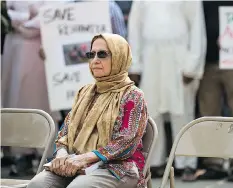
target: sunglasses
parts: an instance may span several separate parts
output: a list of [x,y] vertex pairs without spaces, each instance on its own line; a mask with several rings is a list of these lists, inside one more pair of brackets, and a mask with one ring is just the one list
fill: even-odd
[[88,52],[86,53],[86,57],[89,59],[94,59],[97,54],[98,59],[99,58],[102,59],[108,57],[110,54],[111,56],[110,52],[102,50],[101,50],[97,52],[92,51],[94,52]]

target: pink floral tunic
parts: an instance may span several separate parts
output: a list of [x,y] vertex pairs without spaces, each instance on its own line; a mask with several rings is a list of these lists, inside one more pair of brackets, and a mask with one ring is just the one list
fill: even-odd
[[[132,168],[136,166],[139,172],[139,178],[138,187],[145,187],[145,180],[143,176],[143,168],[145,163],[145,159],[142,151],[143,147],[142,142],[142,138],[144,134],[148,119],[147,109],[143,94],[141,90],[135,87],[133,89],[125,93],[121,101],[121,103],[118,117],[116,119],[113,130],[112,139],[108,145],[93,151],[104,163],[104,167],[108,169],[116,178],[120,179],[129,173]],[[57,140],[67,134],[67,127],[69,126],[70,118],[70,112],[66,117],[64,125],[60,132],[59,132]],[[56,142],[56,146],[57,150],[66,146],[59,144],[61,143]]]

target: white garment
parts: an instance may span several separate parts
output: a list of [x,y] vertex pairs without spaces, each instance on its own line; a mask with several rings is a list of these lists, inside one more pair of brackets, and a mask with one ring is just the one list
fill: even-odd
[[44,5],[46,3],[43,1],[26,1],[22,2],[18,1],[11,1],[7,0],[7,2],[8,14],[11,19],[11,20],[15,20],[23,22],[24,27],[31,28],[35,28],[39,29],[40,28],[39,17],[38,15],[33,18],[31,20],[30,17],[30,12],[36,15],[37,14],[38,14],[39,8],[40,7]]
[[[69,0],[51,1],[44,0],[36,1],[16,1],[8,0],[6,1],[8,10],[7,12],[11,20],[15,20],[23,22],[24,27],[40,29],[40,25],[39,10],[40,7],[47,5],[53,6],[60,3],[66,3],[71,1]],[[30,18],[30,12],[36,15],[36,16],[31,19]],[[12,7],[14,9],[9,9]]]
[[[174,141],[175,138],[178,133],[182,127],[194,119],[195,101],[195,97],[197,90],[199,86],[199,82],[200,81],[196,80],[195,81],[189,84],[190,85],[185,85],[183,86],[184,90],[184,98],[185,110],[185,114],[181,116],[172,114],[169,114],[170,116],[172,132],[172,140]],[[159,165],[165,164],[166,154],[166,137],[164,127],[164,122],[165,120],[163,115],[161,115],[152,118],[155,120],[158,130],[158,137],[152,158],[151,166],[161,166]],[[189,167],[195,169],[197,166],[197,158],[195,157],[187,157],[179,156],[175,158],[175,167],[179,169],[181,169],[188,166]]]
[[[132,49],[133,59],[133,63],[129,73],[141,74],[141,80],[140,87],[143,91],[147,102],[149,114],[156,122],[158,129],[159,135],[152,159],[152,166],[158,166],[165,163],[165,148],[164,122],[163,113],[169,113],[171,119],[173,139],[183,126],[194,119],[195,98],[199,83],[199,81],[202,77],[204,69],[204,61],[206,49],[206,39],[204,18],[202,5],[201,1],[134,1],[131,10],[129,17],[128,39]],[[176,168],[183,168],[188,166],[192,168],[196,168],[196,158],[176,157]],[[183,80],[183,75],[194,77],[195,80],[188,85],[184,85]]]
[[129,29],[128,39],[132,49],[133,59],[133,63],[129,73],[141,73],[141,79],[140,88],[144,91],[146,101],[147,99],[149,113],[152,117],[156,117],[162,113],[170,113],[176,115],[180,115],[184,114],[184,97],[182,75],[192,76],[196,79],[200,79],[203,74],[205,53],[206,49],[206,40],[204,19],[201,1],[144,1],[134,1],[131,10],[129,17]]

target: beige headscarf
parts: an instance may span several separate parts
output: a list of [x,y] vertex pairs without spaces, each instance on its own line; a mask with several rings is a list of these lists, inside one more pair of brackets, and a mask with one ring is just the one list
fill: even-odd
[[[87,85],[77,94],[71,115],[70,123],[68,129],[68,137],[60,139],[59,142],[68,146],[70,152],[74,152],[80,154],[88,152],[106,146],[110,140],[112,135],[113,127],[116,118],[119,114],[120,103],[123,95],[127,89],[131,88],[135,84],[128,78],[128,70],[132,61],[132,57],[130,48],[126,40],[120,36],[115,34],[103,34],[93,37],[91,45],[98,38],[102,38],[105,40],[112,55],[112,63],[110,75],[106,77],[96,78],[96,83],[92,85]],[[93,103],[96,93],[100,94],[93,105]],[[89,108],[91,104],[93,108]]]

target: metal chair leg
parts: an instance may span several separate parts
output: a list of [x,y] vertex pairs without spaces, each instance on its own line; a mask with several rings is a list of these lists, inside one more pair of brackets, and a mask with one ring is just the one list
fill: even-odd
[[171,167],[170,172],[170,188],[175,188],[175,184],[174,173],[174,169],[175,168]]
[[150,169],[150,167],[147,171],[146,177],[145,181],[146,181],[147,188],[152,188],[151,174]]

